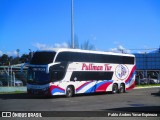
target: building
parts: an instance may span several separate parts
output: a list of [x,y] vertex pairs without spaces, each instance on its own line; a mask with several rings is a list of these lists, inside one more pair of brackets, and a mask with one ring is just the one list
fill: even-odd
[[148,53],[136,53],[134,54],[136,58],[136,75],[137,75],[136,77],[141,79],[146,78],[151,78],[160,80],[160,48],[156,50]]

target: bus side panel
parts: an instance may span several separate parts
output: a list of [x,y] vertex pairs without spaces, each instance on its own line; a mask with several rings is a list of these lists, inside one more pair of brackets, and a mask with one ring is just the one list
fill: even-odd
[[102,80],[104,81],[100,81],[100,82],[96,84],[96,91],[94,92],[105,92],[110,90],[108,88],[111,84],[112,86],[113,80]]
[[76,92],[77,94],[80,93],[90,93],[95,91],[95,87],[94,87],[96,83],[96,81],[84,81],[82,82],[77,82],[79,83],[76,88]]
[[117,80],[117,77],[114,81],[115,76],[114,75],[113,80],[99,80],[83,81],[78,81],[70,82],[72,81],[68,82],[70,81],[63,82],[59,82],[59,84],[51,84],[50,89],[51,94],[54,95],[65,95],[66,89],[68,85],[73,85],[75,89],[75,94],[82,93],[86,93],[101,92],[112,91],[113,82],[114,83],[118,83],[116,84],[120,85],[120,83],[124,83],[125,81],[125,86],[126,90],[128,90],[134,88],[135,82],[135,71],[136,67],[135,66],[131,67],[130,65],[131,70],[126,80],[122,81],[123,80]]
[[64,95],[65,93],[65,89],[56,85],[51,85],[50,87],[50,91],[51,95]]
[[71,85],[74,86],[75,89],[77,83],[76,82],[62,81],[58,81],[60,82],[51,83],[50,85],[50,89],[51,95],[65,95],[66,93],[66,91],[67,87]]
[[106,90],[106,92],[111,92],[112,90],[113,82],[110,84],[109,84]]
[[129,77],[125,80],[126,90],[129,90],[134,88],[135,86],[135,76],[136,72],[135,69],[136,71],[136,66],[134,65],[129,75]]
[[108,86],[109,86],[114,82],[111,80],[105,80],[101,81],[103,80],[99,81],[93,80],[95,81],[91,81],[83,82],[83,84],[80,84],[76,89],[76,93],[86,93],[101,92],[106,92],[108,89],[109,91]]

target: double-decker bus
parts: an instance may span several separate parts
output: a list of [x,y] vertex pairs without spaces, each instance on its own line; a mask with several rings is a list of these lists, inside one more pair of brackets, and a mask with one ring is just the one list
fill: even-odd
[[35,52],[29,64],[28,65],[27,90],[29,94],[54,95],[66,95],[67,97],[71,97],[75,95],[75,94],[84,93],[105,92],[110,91],[113,93],[118,93],[116,92],[122,93],[130,89],[134,88],[135,84],[135,56],[130,54],[125,54],[108,52],[92,51],[88,50],[72,49],[64,49],[59,49],[43,51],[39,51]]

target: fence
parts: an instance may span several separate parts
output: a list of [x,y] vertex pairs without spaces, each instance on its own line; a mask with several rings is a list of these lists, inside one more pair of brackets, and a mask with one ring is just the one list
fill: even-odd
[[20,87],[21,86],[25,86],[27,81],[27,69],[26,67],[22,73],[21,70],[21,65],[23,64],[17,64],[19,65],[5,66],[0,66],[0,86],[6,86],[11,87],[9,86],[13,87],[18,86]]

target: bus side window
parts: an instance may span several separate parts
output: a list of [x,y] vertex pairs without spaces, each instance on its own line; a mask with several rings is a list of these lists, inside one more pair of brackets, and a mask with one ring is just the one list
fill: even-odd
[[113,75],[113,72],[101,72],[103,71],[99,72],[94,72],[88,71],[90,72],[86,71],[82,72],[84,71],[74,71],[72,74],[71,79],[69,80],[74,81],[75,77],[77,78],[77,81],[83,81],[98,80],[111,80]]
[[66,62],[61,62],[60,64],[54,65],[50,67],[50,77],[51,81],[56,81],[54,80],[58,81],[56,80],[62,80],[64,77],[66,73],[66,70],[68,66],[68,63]]

